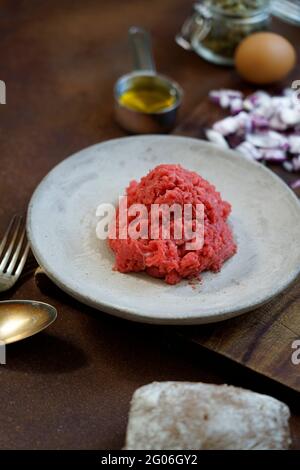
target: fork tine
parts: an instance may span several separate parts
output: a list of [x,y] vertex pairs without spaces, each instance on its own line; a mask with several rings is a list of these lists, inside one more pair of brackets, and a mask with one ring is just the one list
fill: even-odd
[[0,246],[0,256],[1,256],[5,246],[7,242],[8,237],[10,233],[16,219],[17,219],[17,215],[14,215],[10,222],[8,227],[5,233],[1,243]]
[[15,242],[21,225],[22,219],[22,217],[18,217],[20,218],[17,221],[17,223],[13,233],[12,239],[7,250],[6,251],[4,256],[0,265],[0,271],[3,271],[8,261],[14,247]]
[[6,274],[12,274],[13,271],[18,259],[19,254],[21,250],[22,246],[25,236],[25,229],[23,229],[19,242],[16,248],[12,258],[7,269],[6,270]]
[[28,242],[27,243],[25,249],[19,263],[15,272],[15,276],[18,277],[19,277],[25,264],[29,252],[30,246]]

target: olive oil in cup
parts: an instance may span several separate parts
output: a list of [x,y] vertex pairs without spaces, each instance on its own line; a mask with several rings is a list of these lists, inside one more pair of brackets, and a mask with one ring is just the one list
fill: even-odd
[[119,98],[119,103],[124,106],[133,110],[142,112],[147,113],[154,113],[162,111],[167,109],[173,106],[176,101],[176,95],[169,90],[163,87],[154,86],[150,83],[149,85],[139,86],[126,90]]
[[157,133],[166,132],[170,130],[175,126],[177,111],[181,103],[183,93],[181,88],[177,83],[162,75],[156,73],[152,55],[149,34],[144,30],[133,26],[129,31],[129,37],[131,42],[136,70],[120,78],[115,85],[115,113],[118,123],[127,130],[133,133]]

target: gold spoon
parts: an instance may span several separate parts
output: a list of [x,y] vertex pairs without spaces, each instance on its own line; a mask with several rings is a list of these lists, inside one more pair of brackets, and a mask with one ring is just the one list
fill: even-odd
[[57,316],[57,312],[55,308],[48,304],[41,302],[26,300],[17,300],[15,301],[4,301],[0,302],[0,343],[5,344],[12,343],[31,336],[41,331],[54,322]]

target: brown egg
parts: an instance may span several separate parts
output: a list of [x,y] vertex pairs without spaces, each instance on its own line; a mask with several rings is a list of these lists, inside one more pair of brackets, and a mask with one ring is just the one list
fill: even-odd
[[296,61],[296,53],[294,48],[287,39],[277,34],[266,32],[259,32],[251,35],[244,39],[239,45],[235,54],[235,63],[238,73],[245,79],[250,82],[257,84],[266,84],[278,81],[286,77],[295,65]]

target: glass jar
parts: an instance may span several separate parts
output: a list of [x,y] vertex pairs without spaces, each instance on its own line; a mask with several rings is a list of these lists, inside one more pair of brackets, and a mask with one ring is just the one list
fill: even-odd
[[233,65],[234,61],[233,59],[235,50],[239,43],[246,37],[253,32],[269,30],[270,16],[270,0],[204,0],[194,5],[194,14],[185,23],[182,28],[181,35],[176,38],[178,43],[182,46],[193,50],[208,61],[218,64],[227,65]]

